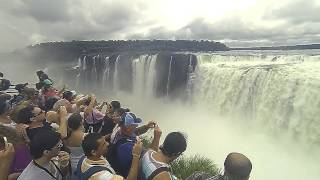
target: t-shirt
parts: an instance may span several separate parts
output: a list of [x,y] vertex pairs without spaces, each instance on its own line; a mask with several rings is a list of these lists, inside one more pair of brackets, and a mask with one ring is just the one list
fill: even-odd
[[52,130],[52,127],[46,122],[44,122],[42,127],[32,128],[31,129],[29,128],[26,129],[27,135],[30,140],[32,140],[35,135],[40,131],[44,129],[47,130]]
[[45,171],[36,166],[33,161],[31,161],[28,166],[27,166],[19,177],[18,180],[62,180],[62,176],[58,170],[55,166],[51,160],[46,166],[42,166],[51,172],[52,174],[55,178],[54,178],[51,176]]
[[111,173],[107,170],[101,171],[96,173],[91,176],[88,180],[111,180],[115,174],[115,173],[113,169],[105,158],[101,157],[101,160],[95,161],[93,161],[89,159],[85,158],[81,166],[81,171],[83,172],[87,171],[90,167],[97,166],[102,166],[106,167],[113,172]]

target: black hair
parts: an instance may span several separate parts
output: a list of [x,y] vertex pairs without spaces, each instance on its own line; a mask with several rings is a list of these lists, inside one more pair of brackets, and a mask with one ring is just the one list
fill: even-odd
[[0,77],[3,77],[4,75],[1,71],[0,73]]
[[181,154],[185,151],[187,147],[187,143],[186,138],[181,132],[172,132],[168,134],[165,139],[164,142],[160,148],[163,154],[169,157],[177,156]]
[[124,113],[129,112],[130,112],[130,109],[126,108],[118,108],[114,110],[116,111],[114,112],[118,112],[118,113],[121,117]]
[[91,101],[91,97],[87,97],[89,98],[85,99],[83,103],[87,106],[89,105]]
[[45,73],[41,70],[37,70],[39,71],[36,71],[36,74],[39,76]]
[[71,115],[68,119],[68,128],[70,128],[72,130],[77,130],[82,124],[82,115],[81,117],[80,113],[75,113]]
[[82,115],[81,117],[80,113],[75,113],[71,115],[68,119],[67,135],[68,136],[64,139],[68,139],[71,136],[72,132],[80,128],[78,127],[81,127],[82,123]]
[[73,93],[70,91],[67,91],[63,92],[63,98],[69,101],[71,101],[73,96]]
[[29,105],[28,106],[23,108],[18,112],[17,119],[17,123],[30,124],[31,122],[31,120],[30,119],[34,117],[34,115],[32,111],[33,111],[34,107],[35,106]]
[[54,105],[58,100],[59,99],[55,97],[52,97],[48,98],[48,99],[45,103],[44,109],[46,112],[52,110],[54,106]]
[[38,132],[35,135],[31,140],[30,145],[30,153],[33,159],[37,159],[42,157],[43,155],[43,151],[48,150],[50,150],[58,144],[60,140],[60,134],[54,131],[46,129],[43,129]]
[[0,115],[4,114],[10,107],[10,105],[7,101],[3,100],[0,100]]
[[111,101],[110,103],[111,105],[114,110],[122,107],[121,106],[121,105],[119,101]]
[[24,83],[26,84],[17,84],[15,87],[16,90],[20,93],[22,93],[24,89],[28,84],[29,83]]
[[91,154],[92,150],[97,150],[99,145],[98,142],[99,139],[103,137],[102,136],[100,133],[91,133],[87,135],[86,135],[83,140],[82,142],[82,146],[84,153],[87,157],[93,155]]

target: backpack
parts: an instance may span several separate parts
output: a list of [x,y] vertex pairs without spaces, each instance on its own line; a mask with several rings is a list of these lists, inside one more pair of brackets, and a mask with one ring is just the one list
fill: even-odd
[[[110,143],[109,148],[107,153],[106,158],[110,164],[116,172],[118,174],[124,176],[122,177],[127,177],[129,171],[131,166],[131,160],[133,159],[130,159],[130,163],[129,167],[124,168],[122,164],[120,162],[118,158],[118,154],[117,152],[119,147],[126,144],[127,143],[131,143],[132,147],[130,148],[132,148],[135,142],[135,140],[133,140],[127,137],[124,137],[120,139],[114,144]],[[131,156],[131,153],[130,154]]]
[[96,166],[90,167],[87,171],[83,172],[81,172],[81,166],[85,158],[85,156],[82,156],[77,165],[77,169],[75,173],[71,176],[71,180],[87,180],[93,175],[98,172],[107,170],[108,171],[112,174],[114,173],[108,168],[103,166]]

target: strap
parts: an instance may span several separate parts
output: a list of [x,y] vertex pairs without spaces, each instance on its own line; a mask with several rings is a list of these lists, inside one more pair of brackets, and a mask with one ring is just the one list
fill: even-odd
[[88,179],[93,175],[98,172],[107,170],[109,172],[112,174],[114,174],[109,168],[102,166],[95,166],[91,167],[86,171],[83,174],[82,172],[81,178],[82,180],[82,178],[87,180]]
[[[41,166],[37,163],[34,161],[33,160],[34,165],[41,169],[51,176],[53,178],[58,180],[58,177],[56,177],[47,169]],[[60,174],[62,176],[63,176],[60,169],[59,169],[55,163],[51,160],[50,162],[52,162]]]
[[171,171],[172,170],[168,167],[162,166],[164,167],[161,167],[155,170],[147,179],[147,180],[151,180],[156,176],[162,172],[164,172],[165,171],[170,173]]
[[76,176],[80,177],[81,171],[81,167],[86,156],[84,154],[80,159],[77,165],[77,169],[75,173]]

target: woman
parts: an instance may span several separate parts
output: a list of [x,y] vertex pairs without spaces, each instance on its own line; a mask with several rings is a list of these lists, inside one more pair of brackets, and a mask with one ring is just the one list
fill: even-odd
[[28,146],[24,139],[20,136],[17,133],[15,129],[6,126],[0,125],[0,136],[5,137],[7,138],[8,142],[12,143],[15,151],[13,156],[13,160],[10,166],[8,179],[16,179],[27,166],[30,162],[31,158]]
[[100,133],[102,129],[103,123],[103,122],[105,115],[100,111],[105,103],[104,103],[99,107],[97,107],[96,97],[94,96],[90,96],[84,103],[85,107],[86,106],[84,110],[84,117],[85,121],[84,122],[85,132],[90,132],[88,133],[96,132]]

